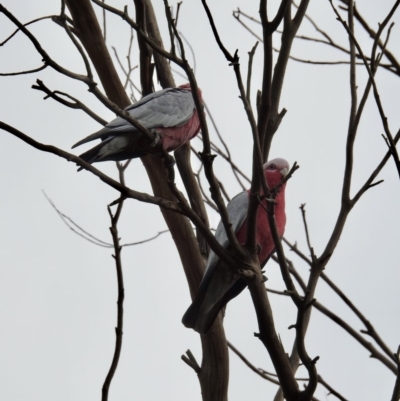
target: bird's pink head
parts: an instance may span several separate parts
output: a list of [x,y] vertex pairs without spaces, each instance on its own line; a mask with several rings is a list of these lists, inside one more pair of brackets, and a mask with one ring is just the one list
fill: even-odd
[[264,172],[269,188],[271,189],[279,184],[288,173],[289,171],[289,163],[284,159],[280,158],[276,158],[267,162],[263,166]]
[[[191,91],[191,88],[190,83],[187,83],[180,85],[178,88],[189,90]],[[201,100],[202,100],[202,92],[200,88],[198,88],[198,94]]]

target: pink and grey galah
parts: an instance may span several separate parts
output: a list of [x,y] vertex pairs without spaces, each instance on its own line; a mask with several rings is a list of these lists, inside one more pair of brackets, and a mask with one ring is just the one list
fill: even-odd
[[[128,106],[125,110],[144,127],[150,131],[157,134],[159,138],[159,143],[164,151],[169,152],[178,148],[197,135],[200,129],[200,124],[198,115],[192,95],[190,84],[185,84],[175,88],[169,88],[155,92],[144,97],[135,104]],[[158,147],[127,121],[121,117],[117,117],[100,130],[76,143],[73,148],[90,141],[98,139],[103,141],[97,145],[79,156],[89,163],[105,161],[118,161],[135,158],[159,151]],[[202,103],[201,92],[199,88],[198,93]]]
[[[202,334],[206,334],[209,330],[221,309],[233,298],[240,294],[246,287],[245,281],[234,267],[230,266],[211,251],[208,260],[203,278],[195,298],[183,317],[182,322],[186,327],[191,328]],[[275,215],[276,225],[279,236],[283,236],[286,222],[285,207],[285,183],[278,187],[289,170],[289,164],[285,159],[277,158],[266,163],[263,167],[266,180],[270,189],[277,187],[278,191],[275,201]],[[249,190],[238,194],[228,203],[227,208],[230,222],[240,245],[245,245],[247,230],[247,214],[249,202]],[[258,257],[260,265],[262,268],[274,252],[275,247],[269,225],[267,213],[267,201],[264,199],[258,209],[256,227],[256,240],[260,250]],[[217,228],[215,236],[217,240],[226,250],[229,246],[229,242],[222,221]]]

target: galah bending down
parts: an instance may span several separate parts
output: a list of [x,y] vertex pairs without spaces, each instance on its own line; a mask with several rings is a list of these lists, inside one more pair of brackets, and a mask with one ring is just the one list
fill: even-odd
[[[200,127],[198,115],[192,96],[190,84],[187,83],[176,88],[169,88],[155,92],[144,97],[135,104],[128,106],[125,110],[145,128],[159,135],[160,143],[163,149],[168,152],[175,150],[198,134]],[[149,139],[123,118],[117,117],[100,130],[76,143],[72,148],[93,140],[99,139],[103,141],[91,149],[79,156],[89,163],[105,161],[118,161],[140,157],[158,151],[154,143],[150,143]],[[201,102],[202,100],[200,88],[198,92]]]
[[[246,283],[236,270],[221,259],[211,250],[205,272],[197,294],[191,305],[183,316],[182,323],[187,327],[193,329],[201,334],[207,333],[221,309],[232,299],[245,289]],[[238,240],[241,245],[245,245],[247,230],[247,215],[250,189],[237,195],[228,203],[227,208],[230,222]],[[258,256],[261,267],[264,266],[275,250],[275,246],[269,226],[266,208],[266,200],[264,199],[258,209],[256,227],[256,238],[260,251]],[[285,159],[277,158],[264,164],[264,173],[269,188],[271,189],[278,185],[289,171],[289,164]],[[285,207],[285,183],[280,188],[275,200],[275,219],[279,237],[283,236],[286,222]],[[225,249],[229,247],[229,242],[222,221],[217,228],[215,236],[218,241]]]

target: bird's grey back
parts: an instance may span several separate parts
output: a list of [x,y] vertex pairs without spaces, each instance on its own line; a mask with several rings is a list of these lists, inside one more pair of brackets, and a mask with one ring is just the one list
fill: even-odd
[[[173,88],[170,88],[150,95],[125,109],[135,119],[143,126],[148,129],[159,127],[178,127],[184,125],[192,117],[195,106],[192,96],[191,91]],[[116,133],[125,132],[135,130],[125,119],[118,117],[108,124],[104,129]]]
[[[125,110],[144,127],[147,129],[151,129],[159,127],[180,127],[189,121],[193,114],[195,107],[191,91],[187,89],[175,88],[168,88],[163,90],[153,93],[143,98],[138,102],[127,107]],[[90,135],[73,145],[74,148],[90,141],[98,139],[104,140],[111,136],[114,136],[119,134],[137,131],[136,128],[123,118],[117,117],[100,130]]]
[[[234,233],[237,233],[240,228],[245,220],[247,216],[247,211],[249,202],[248,193],[247,191],[243,191],[237,195],[229,202],[227,206],[227,210],[232,227]],[[216,231],[215,236],[218,242],[226,249],[229,243],[227,235],[222,221],[220,221]],[[209,256],[206,267],[206,270],[202,281],[206,281],[208,276],[211,274],[213,269],[218,262],[219,258],[211,249]]]

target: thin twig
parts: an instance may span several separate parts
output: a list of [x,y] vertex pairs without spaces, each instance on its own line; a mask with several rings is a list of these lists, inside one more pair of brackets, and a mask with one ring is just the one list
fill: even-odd
[[301,212],[305,231],[307,244],[309,249],[312,261],[313,264],[316,260],[316,255],[315,255],[313,247],[311,246],[311,242],[309,233],[308,224],[306,218],[305,204],[302,204],[300,207]]
[[[116,336],[116,343],[112,362],[102,388],[102,401],[107,401],[108,399],[109,389],[118,365],[122,347],[123,329],[123,314],[124,312],[123,305],[125,293],[124,292],[124,286],[122,265],[120,240],[118,233],[118,223],[121,213],[124,201],[122,200],[118,205],[115,214],[112,213],[110,206],[108,206],[108,211],[111,221],[110,231],[112,236],[114,248],[114,253],[113,257],[115,261],[117,277],[118,290],[117,311],[117,327],[115,328]],[[118,166],[121,185],[125,185],[124,173],[124,169]]]
[[[42,17],[30,21],[22,25],[25,27],[31,24],[47,19],[59,18],[59,16],[55,15],[50,15]],[[4,40],[5,41],[0,42],[0,47],[4,45],[18,33],[18,32],[22,29],[18,28],[9,36]]]
[[394,388],[392,396],[391,401],[399,401],[400,399],[400,346],[399,346],[396,353],[395,352],[394,356],[397,366],[397,374]]
[[249,56],[248,69],[247,81],[246,96],[247,100],[250,104],[251,100],[250,99],[251,81],[252,67],[254,55],[257,48],[259,42],[257,41],[256,43],[250,52],[248,52]]
[[[227,341],[228,346],[251,370],[264,379],[268,381],[277,385],[281,385],[277,379],[277,375],[273,373],[266,371],[263,369],[255,367],[233,344]],[[348,401],[341,394],[332,387],[318,374],[318,382],[326,388],[332,395],[336,396],[339,400],[344,401]],[[308,381],[308,379],[304,378],[296,378],[297,381]]]
[[[50,97],[67,107],[74,109],[79,109],[83,111],[91,117],[102,125],[104,126],[108,123],[85,105],[77,99],[70,95],[64,92],[58,91],[52,91],[39,79],[36,81],[37,85],[32,85],[32,89],[38,90],[42,91],[48,95],[44,98],[45,100]],[[66,101],[63,97],[69,98],[72,102]]]
[[[400,178],[400,159],[394,141],[393,137],[390,131],[387,119],[381,102],[379,93],[374,77],[374,71],[369,65],[358,42],[354,36],[352,29],[348,27],[346,23],[342,18],[339,13],[334,6],[331,0],[329,0],[332,7],[338,19],[342,24],[348,33],[354,45],[357,49],[359,53],[362,57],[364,64],[369,76],[373,87],[373,91],[375,100],[382,122],[386,135],[388,139],[391,144],[391,150],[396,167]],[[380,25],[377,36],[375,41],[378,42],[380,34],[381,33],[400,4],[400,0],[397,0],[389,13],[385,19]],[[350,5],[354,4],[351,0]],[[348,8],[352,10],[352,7]]]
[[[311,305],[337,324],[343,329],[351,336],[370,352],[372,358],[375,358],[385,365],[391,371],[396,374],[396,367],[392,360],[388,358],[383,354],[376,349],[375,346],[368,341],[358,332],[342,319],[320,303],[321,302],[316,301]],[[291,276],[292,274],[301,288],[305,292],[307,291],[307,287],[302,278],[295,268],[293,264],[290,260],[287,260],[290,270]]]
[[186,356],[185,354],[181,355],[181,359],[189,366],[198,374],[200,373],[201,369],[195,358],[190,350],[187,350],[186,352]]
[[48,67],[47,65],[41,65],[43,66],[34,69],[22,71],[17,72],[5,73],[0,73],[0,76],[10,76],[25,75],[30,74],[41,71]]

